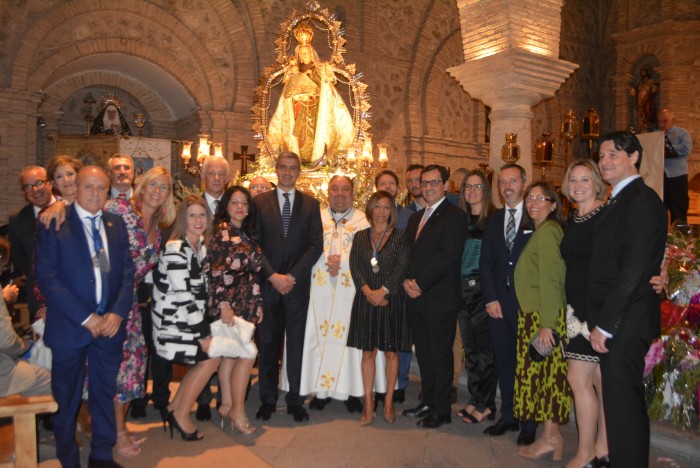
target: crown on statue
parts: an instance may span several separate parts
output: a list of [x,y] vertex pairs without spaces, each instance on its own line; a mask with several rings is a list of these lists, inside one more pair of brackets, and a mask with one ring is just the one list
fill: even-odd
[[313,30],[307,23],[303,23],[296,27],[294,31],[294,35],[300,45],[307,45],[311,44],[314,34]]

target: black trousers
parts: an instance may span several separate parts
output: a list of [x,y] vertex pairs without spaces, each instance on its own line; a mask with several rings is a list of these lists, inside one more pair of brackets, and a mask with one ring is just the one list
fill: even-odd
[[421,386],[423,394],[423,399],[422,403],[431,407],[434,414],[441,416],[450,416],[451,412],[450,393],[452,385],[454,371],[453,354],[452,349],[456,332],[457,310],[444,310],[436,309],[424,310],[414,305],[409,303],[408,309],[409,323],[421,376]]
[[269,282],[263,286],[264,319],[257,327],[259,346],[259,383],[260,399],[263,404],[276,405],[278,397],[280,358],[280,345],[286,336],[286,368],[289,385],[289,391],[285,398],[287,405],[303,405],[304,397],[299,394],[301,375],[305,329],[309,300],[308,290],[305,295],[300,291],[283,296],[276,291]]
[[514,387],[516,366],[517,362],[516,358],[517,352],[516,346],[517,340],[517,312],[506,307],[501,302],[503,318],[499,319],[488,317],[489,329],[497,361],[498,383],[500,389],[501,401],[501,416],[507,424],[515,422],[513,411]]
[[[170,394],[169,385],[172,379],[172,362],[165,359],[159,356],[156,351],[153,339],[153,330],[151,310],[152,304],[152,285],[144,283],[140,283],[138,287],[137,297],[141,306],[142,327],[144,336],[148,350],[150,374],[153,382],[151,396],[155,408],[166,407],[169,402]],[[132,405],[140,405],[146,407],[149,398],[141,398],[133,401]]]
[[689,206],[688,185],[688,174],[670,178],[664,175],[664,204],[670,213],[670,218],[672,223],[678,220],[683,223],[687,223],[687,214]]
[[462,295],[464,302],[464,307],[458,312],[458,321],[462,342],[466,357],[465,366],[468,378],[468,388],[470,396],[468,403],[476,407],[479,412],[484,412],[488,407],[495,414],[495,401],[497,381],[497,374],[494,348],[489,329],[489,317],[485,310],[485,303],[479,278],[474,278],[468,280],[462,279]]
[[640,338],[619,337],[609,347],[609,353],[601,354],[600,361],[604,407],[611,466],[636,468],[648,466],[649,461],[650,430],[644,393],[643,376],[645,357],[650,345],[650,341]]

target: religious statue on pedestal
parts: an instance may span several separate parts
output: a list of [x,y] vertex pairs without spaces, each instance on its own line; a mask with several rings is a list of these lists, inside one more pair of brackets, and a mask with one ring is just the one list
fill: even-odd
[[[318,180],[319,184],[331,173],[338,171],[350,172],[350,163],[347,159],[348,149],[360,149],[369,135],[369,98],[366,92],[367,85],[361,81],[362,74],[356,72],[355,65],[346,63],[343,56],[345,40],[340,22],[326,9],[321,9],[317,2],[306,3],[306,9],[303,13],[293,12],[281,26],[281,32],[276,42],[276,56],[274,65],[265,69],[257,88],[253,109],[253,129],[258,140],[259,156],[253,166],[256,175],[274,176],[274,161],[281,151],[292,151],[300,155],[302,163],[302,180]],[[312,44],[315,33],[323,34],[330,50],[328,60],[322,60]]]
[[295,50],[295,57],[290,60],[283,79],[284,87],[275,112],[270,122],[267,135],[272,147],[279,147],[281,151],[290,150],[300,155],[303,166],[316,167],[321,163],[326,155],[336,155],[339,150],[346,150],[354,140],[354,127],[352,118],[342,98],[335,87],[337,79],[332,67],[328,62],[322,62],[311,44],[315,32],[308,24],[303,23],[295,28],[294,35],[299,44]]
[[659,84],[653,79],[652,75],[653,69],[650,67],[644,67],[640,72],[640,80],[636,86],[630,90],[634,98],[636,119],[635,123],[637,132],[641,133],[650,131],[655,129],[657,122],[656,98],[659,88]]

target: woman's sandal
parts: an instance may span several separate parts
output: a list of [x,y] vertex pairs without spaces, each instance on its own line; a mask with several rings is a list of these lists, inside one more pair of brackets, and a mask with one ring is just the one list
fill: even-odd
[[141,452],[141,447],[140,445],[142,441],[136,439],[126,431],[121,431],[118,435],[126,436],[126,437],[131,443],[131,445],[126,445],[121,447],[117,446],[117,451],[120,456],[125,457],[133,457],[138,456]]
[[477,424],[488,418],[489,420],[493,420],[496,414],[492,412],[490,408],[488,408],[484,411],[489,411],[487,412],[481,413],[481,419],[478,419],[474,414],[476,410],[472,413],[467,414],[463,419],[464,422],[470,424]]
[[[471,414],[476,409],[474,406],[469,405],[468,406],[460,410],[456,413],[458,417],[464,418],[468,418]],[[471,410],[468,409],[471,406]]]

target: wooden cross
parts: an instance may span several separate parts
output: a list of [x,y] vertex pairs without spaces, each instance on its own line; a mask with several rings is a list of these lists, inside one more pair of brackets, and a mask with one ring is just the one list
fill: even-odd
[[254,162],[256,154],[247,154],[248,146],[241,145],[241,153],[234,153],[233,158],[235,160],[241,160],[241,177],[247,174],[248,167],[247,166],[248,161]]

